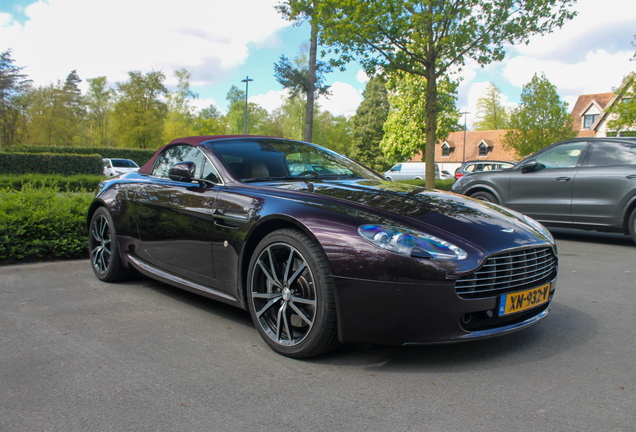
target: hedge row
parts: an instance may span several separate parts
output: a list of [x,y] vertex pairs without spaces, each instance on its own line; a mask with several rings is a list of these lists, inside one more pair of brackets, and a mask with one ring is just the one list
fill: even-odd
[[[439,179],[435,179],[435,189],[443,190],[448,191],[452,191],[452,186],[455,182],[455,179],[443,180]],[[425,180],[414,179],[412,180],[398,180],[397,182],[408,184],[421,187],[425,187]]]
[[56,146],[13,146],[4,150],[5,152],[16,153],[41,153],[64,154],[92,155],[99,154],[103,158],[111,158],[130,159],[134,161],[140,166],[144,164],[155,154],[156,150],[116,148],[100,147],[78,147]]
[[0,153],[0,174],[12,174],[16,175],[33,173],[48,174],[73,175],[80,174],[99,175],[103,175],[103,164],[102,157],[97,154],[87,155],[65,154],[33,153]]
[[20,192],[8,188],[0,190],[0,263],[9,263],[61,259],[84,258],[88,257],[88,240],[85,216],[93,194],[85,193],[63,193],[56,187],[37,187],[32,184],[25,184]]
[[94,193],[99,185],[104,179],[103,174],[97,175],[80,175],[68,176],[49,174],[25,174],[23,175],[0,175],[0,189],[4,189],[8,188],[17,191],[21,191],[25,184],[31,184],[37,187],[58,187],[61,192],[78,192],[85,191]]

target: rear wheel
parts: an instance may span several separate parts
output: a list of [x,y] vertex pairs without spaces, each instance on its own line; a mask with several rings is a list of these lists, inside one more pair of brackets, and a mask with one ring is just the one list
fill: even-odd
[[629,233],[635,243],[636,241],[636,207],[632,212],[628,222],[629,226]]
[[479,191],[474,193],[469,196],[473,198],[484,201],[493,203],[498,204],[498,200],[496,198],[492,193],[483,191]]
[[130,275],[130,270],[125,268],[120,257],[118,243],[113,220],[108,210],[104,207],[100,207],[95,212],[91,220],[88,233],[89,241],[89,251],[92,267],[95,274],[100,280],[107,282],[113,282],[125,279]]
[[283,229],[269,234],[259,243],[251,260],[248,277],[248,306],[255,326],[266,343],[275,351],[285,356],[297,358],[315,356],[333,349],[338,344],[333,283],[329,274],[326,261],[319,247],[309,238],[301,232],[290,229]]

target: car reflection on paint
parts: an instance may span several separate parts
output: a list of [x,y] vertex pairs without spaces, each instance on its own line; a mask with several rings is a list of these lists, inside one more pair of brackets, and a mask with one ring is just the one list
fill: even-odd
[[161,281],[248,310],[263,340],[278,354],[299,358],[322,354],[342,343],[405,345],[474,340],[516,331],[537,323],[547,316],[557,277],[557,251],[549,232],[531,218],[498,206],[439,191],[386,181],[378,174],[344,156],[312,144],[270,137],[204,137],[178,138],[162,148],[140,170],[102,183],[87,214],[91,265],[98,279],[111,282],[125,279],[134,270]]

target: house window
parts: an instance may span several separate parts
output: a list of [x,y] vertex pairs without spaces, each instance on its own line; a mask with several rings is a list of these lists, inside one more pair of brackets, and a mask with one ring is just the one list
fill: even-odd
[[450,154],[450,146],[446,143],[445,142],[442,146],[442,156],[444,157],[448,157]]
[[487,156],[488,150],[488,148],[486,144],[482,142],[479,146],[479,156]]
[[598,116],[598,114],[593,114],[589,115],[585,115],[584,118],[584,124],[583,128],[586,129],[590,129],[596,120]]
[[631,103],[632,99],[631,97],[626,97],[621,100],[622,103]]

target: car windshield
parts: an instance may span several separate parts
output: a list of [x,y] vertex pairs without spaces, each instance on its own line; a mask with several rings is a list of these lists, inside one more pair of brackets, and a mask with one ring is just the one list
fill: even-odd
[[120,159],[112,159],[112,163],[113,167],[120,168],[138,168],[138,165],[134,162],[130,160]]
[[305,143],[280,140],[254,140],[252,141],[210,142],[205,144],[218,154],[236,178],[246,182],[251,182],[284,179],[311,179],[315,178],[328,179],[361,178],[383,180],[378,175],[355,162],[333,151],[317,146]]

